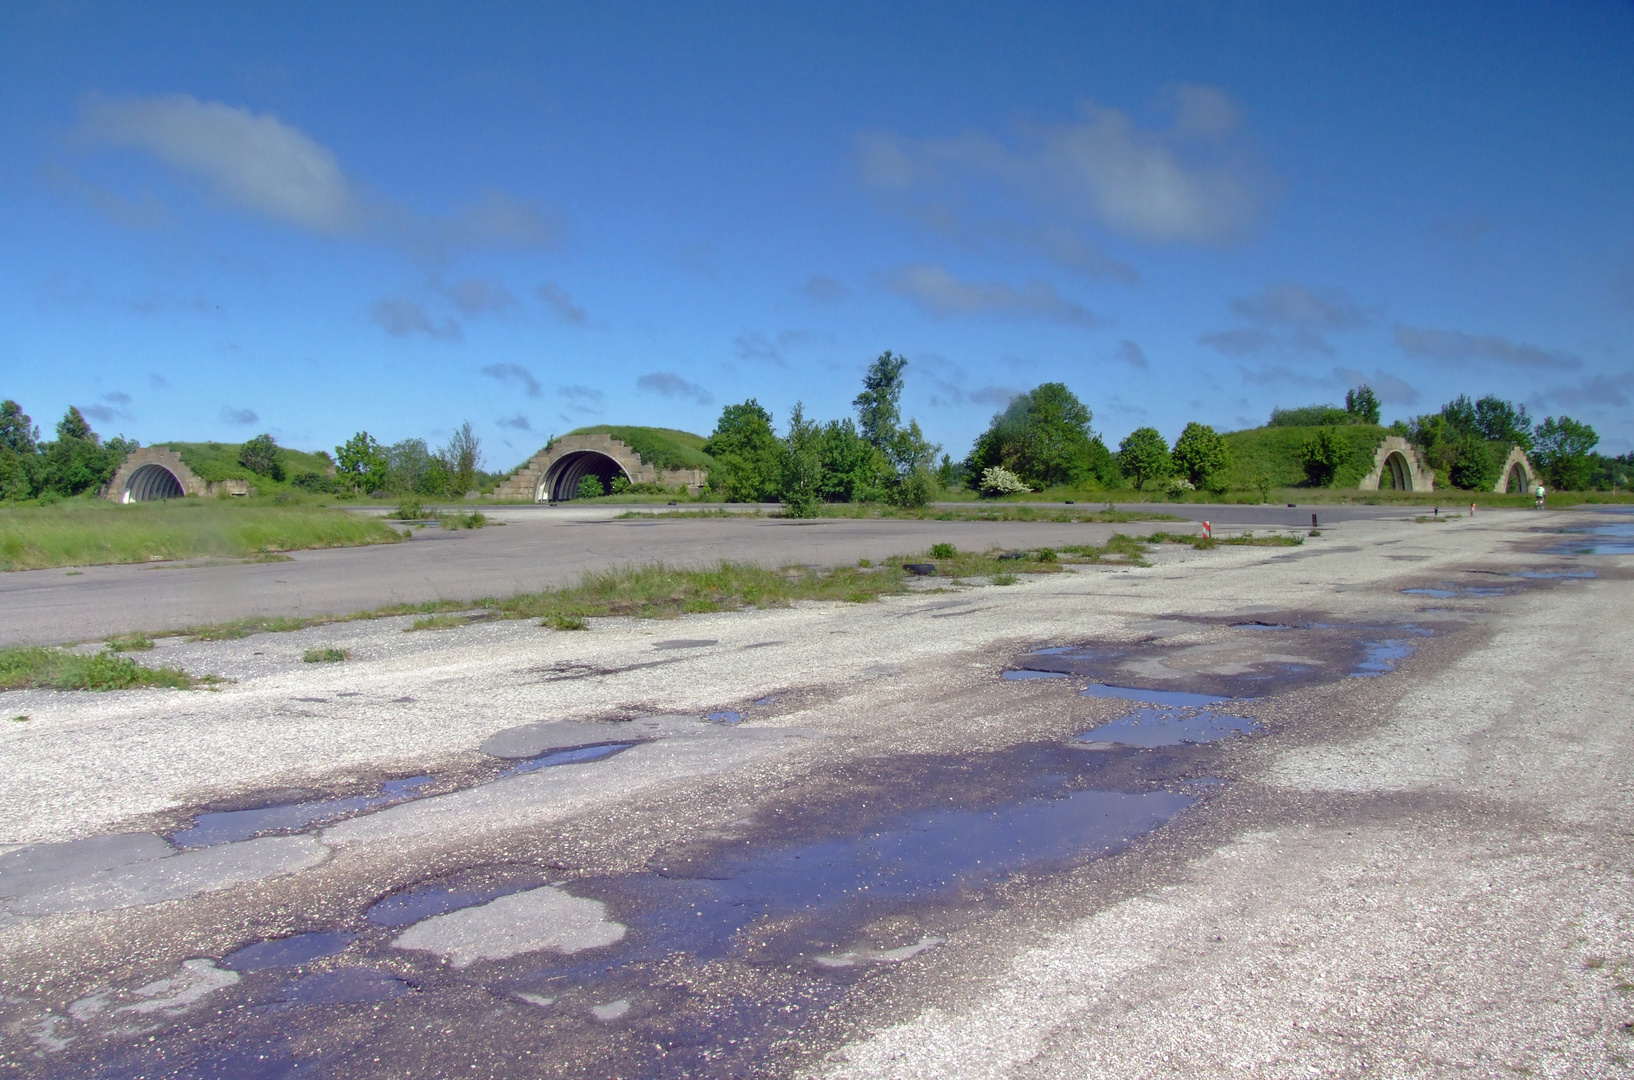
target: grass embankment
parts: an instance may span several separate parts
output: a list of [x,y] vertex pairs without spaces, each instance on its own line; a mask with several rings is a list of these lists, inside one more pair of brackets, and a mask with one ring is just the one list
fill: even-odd
[[572,430],[569,435],[606,434],[632,447],[644,463],[655,465],[660,469],[708,469],[714,465],[714,459],[704,452],[705,437],[680,430],[635,426],[597,425]]
[[101,691],[142,687],[165,687],[183,689],[220,681],[212,677],[196,678],[175,667],[148,668],[128,658],[109,652],[88,655],[55,648],[31,647],[0,648],[0,690],[39,688]]
[[247,557],[290,550],[398,542],[402,536],[379,520],[337,510],[303,506],[247,505],[211,499],[187,499],[124,505],[101,499],[82,499],[50,505],[0,508],[0,571],[210,557]]
[[[173,441],[156,444],[174,451],[195,474],[208,481],[242,479],[259,486],[272,487],[275,483],[241,465],[238,459],[243,445],[214,442],[189,442]],[[286,476],[295,476],[305,473],[327,474],[334,464],[328,456],[279,447],[279,456]]]

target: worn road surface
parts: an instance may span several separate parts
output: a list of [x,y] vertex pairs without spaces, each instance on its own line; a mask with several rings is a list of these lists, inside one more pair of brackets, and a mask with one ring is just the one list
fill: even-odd
[[[297,552],[278,562],[166,563],[25,571],[0,575],[0,645],[66,643],[112,634],[193,626],[251,616],[341,614],[393,604],[506,596],[569,584],[583,572],[623,564],[660,561],[683,566],[709,565],[724,559],[774,565],[807,564],[826,566],[913,553],[941,540],[972,550],[1011,546],[1101,543],[1115,531],[1149,532],[1164,525],[1142,522],[1119,526],[983,522],[924,522],[851,519],[676,519],[657,524],[659,518],[619,519],[624,507],[501,506],[483,509],[496,526],[479,530],[420,530],[404,544]],[[1201,519],[1213,514],[1226,529],[1308,526],[1311,510],[1277,506],[1207,507],[1196,505],[1124,508]],[[1323,521],[1378,517],[1403,518],[1414,511],[1398,507],[1319,507]],[[635,508],[654,515],[666,513],[662,506]]]
[[[1634,646],[1634,523],[1627,514],[1499,512],[1432,525],[1392,517],[1338,521],[1298,548],[1159,548],[1148,566],[1084,565],[1006,585],[926,579],[918,593],[863,605],[821,604],[657,622],[596,620],[582,633],[504,621],[407,634],[404,619],[351,623],[219,643],[165,639],[143,658],[236,679],[218,690],[3,694],[0,746],[0,1070],[37,1077],[1513,1077],[1602,1077],[1634,1074],[1634,717],[1625,677]],[[875,541],[901,551],[949,538],[939,523]],[[303,664],[303,649],[348,648],[345,663]],[[742,541],[756,523],[723,523],[722,544]]]

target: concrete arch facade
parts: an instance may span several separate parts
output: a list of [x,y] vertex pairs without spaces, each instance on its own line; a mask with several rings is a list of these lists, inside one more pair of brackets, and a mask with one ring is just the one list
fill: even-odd
[[1511,492],[1528,493],[1534,488],[1539,479],[1539,475],[1522,448],[1517,445],[1512,448],[1500,471],[1499,477],[1493,489],[1495,493]]
[[633,484],[653,483],[672,488],[684,486],[694,494],[707,483],[706,471],[698,469],[663,469],[642,461],[639,454],[624,442],[604,433],[562,436],[535,455],[519,471],[496,487],[495,495],[500,498],[549,502],[564,501],[573,497],[582,478],[587,475],[601,476],[605,487],[611,477],[621,473]]
[[244,480],[207,481],[192,471],[174,451],[162,446],[139,448],[128,455],[103,492],[106,498],[123,503],[154,501],[193,495],[200,496],[224,494],[241,496],[249,494],[249,483]]
[[1359,490],[1387,490],[1434,491],[1434,472],[1423,465],[1416,449],[1404,436],[1387,435],[1376,452],[1372,469],[1359,483]]

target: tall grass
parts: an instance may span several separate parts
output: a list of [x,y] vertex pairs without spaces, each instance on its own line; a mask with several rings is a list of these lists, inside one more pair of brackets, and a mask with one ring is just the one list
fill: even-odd
[[72,500],[48,506],[0,507],[0,571],[206,557],[240,557],[289,550],[399,542],[401,536],[381,521],[342,511],[303,506],[237,505],[222,500],[189,498],[163,502],[123,505],[100,499]]
[[214,678],[196,679],[179,669],[171,667],[150,668],[136,663],[129,658],[109,652],[88,655],[55,648],[29,647],[0,648],[0,690],[43,688],[98,691],[144,687],[192,688],[202,682],[217,682]]

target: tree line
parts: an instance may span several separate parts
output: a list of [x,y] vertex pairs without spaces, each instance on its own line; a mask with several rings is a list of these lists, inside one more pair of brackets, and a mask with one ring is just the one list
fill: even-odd
[[109,482],[129,452],[139,447],[138,441],[120,435],[103,441],[76,407],[71,406],[55,428],[56,439],[42,442],[39,429],[15,400],[0,401],[0,500],[13,501],[39,497],[54,498],[69,497],[96,491]]

